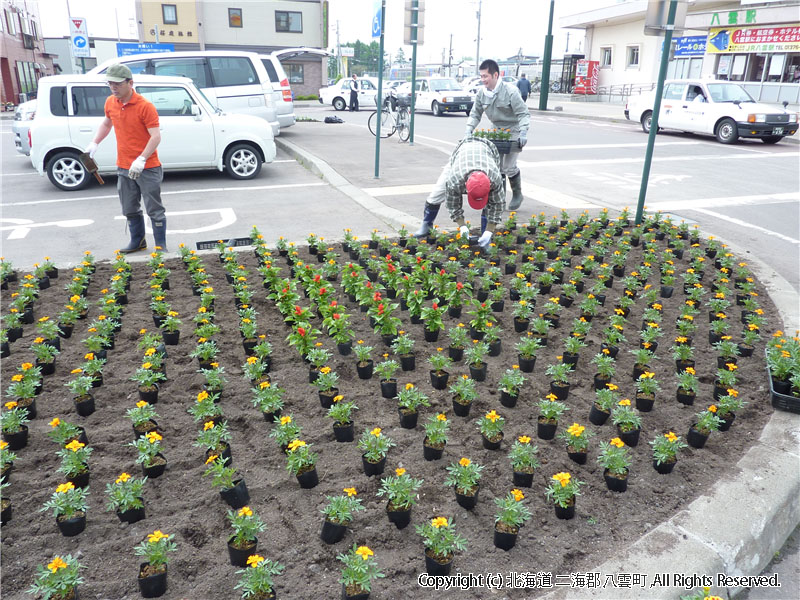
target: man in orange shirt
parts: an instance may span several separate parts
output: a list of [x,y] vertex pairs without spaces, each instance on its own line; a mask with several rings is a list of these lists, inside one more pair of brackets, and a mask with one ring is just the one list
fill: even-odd
[[146,248],[145,224],[141,206],[142,198],[153,229],[155,246],[166,251],[166,224],[165,211],[161,198],[160,184],[163,178],[163,172],[156,150],[161,140],[158,115],[154,105],[134,91],[131,71],[126,65],[116,64],[108,68],[106,76],[111,92],[105,103],[105,116],[86,152],[93,158],[98,146],[114,128],[117,144],[117,160],[118,174],[117,187],[123,213],[126,217],[131,238],[128,246],[119,250],[124,253],[134,252]]

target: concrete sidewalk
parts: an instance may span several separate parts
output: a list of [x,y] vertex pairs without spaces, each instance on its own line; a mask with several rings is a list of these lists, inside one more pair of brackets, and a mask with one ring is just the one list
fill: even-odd
[[[776,411],[763,431],[735,467],[705,494],[592,571],[599,571],[603,582],[607,574],[644,573],[652,583],[654,575],[663,572],[705,575],[757,576],[781,549],[800,521],[800,446],[800,416]],[[393,228],[415,229],[419,224],[424,200],[449,155],[448,149],[419,138],[413,146],[397,143],[394,136],[381,143],[381,168],[379,180],[372,175],[375,140],[363,125],[302,122],[284,131],[276,141],[279,147]],[[748,600],[792,600],[800,588],[797,543],[788,543],[782,560],[771,572],[779,572],[781,589],[754,588],[748,592]],[[692,591],[680,586],[662,588],[597,590],[559,589],[547,595],[546,599],[599,598],[615,600],[646,598],[676,599]],[[619,106],[564,102],[562,115],[619,120]],[[525,215],[543,211],[551,214],[560,201],[549,196],[547,204],[526,196],[522,211]],[[787,323],[794,322],[797,307],[774,297]],[[763,282],[779,277],[763,262],[756,274]],[[714,585],[711,591],[724,598],[732,597],[744,588],[720,588]],[[599,212],[601,205],[568,206],[567,208]],[[477,223],[477,212],[466,217]],[[522,188],[530,195],[531,187],[526,183]]]

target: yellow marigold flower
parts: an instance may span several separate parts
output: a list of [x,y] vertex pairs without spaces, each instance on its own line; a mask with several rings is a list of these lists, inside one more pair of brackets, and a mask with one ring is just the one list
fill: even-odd
[[364,561],[368,560],[370,556],[373,556],[373,551],[369,547],[365,546],[359,546],[355,552],[355,554],[360,555]]
[[241,508],[238,512],[238,516],[243,517],[241,516],[246,516],[248,517],[253,516],[253,511],[247,506]]
[[18,402],[14,401],[9,401],[4,404],[4,405],[7,410],[11,410],[17,407],[18,406]]
[[127,473],[123,471],[118,477],[115,482],[118,484],[123,483],[129,480],[131,476]]
[[431,520],[431,525],[435,528],[448,527],[449,525],[448,520],[444,517],[437,517]]
[[152,432],[147,433],[145,437],[152,444],[156,443],[157,441],[161,441],[163,438],[160,434],[154,431],[150,431]]
[[379,437],[381,434],[381,428],[376,427],[370,432],[372,436]]
[[24,362],[26,363],[22,363],[21,368],[22,371],[25,371],[31,369],[33,366],[33,364],[28,362]]
[[649,379],[654,378],[655,373],[653,372],[644,372],[640,377],[640,378],[645,379]]
[[58,417],[54,417],[49,423],[50,426],[54,428],[60,425],[60,420]]
[[341,401],[343,399],[343,395],[340,394],[340,395],[335,396],[332,401],[336,403],[337,402]]
[[696,373],[695,369],[692,367],[687,367],[684,371],[690,374],[695,375]]
[[148,348],[147,348],[144,354],[146,356],[151,356],[155,354],[156,353],[156,349],[152,347]]
[[292,422],[292,418],[289,416],[282,416],[280,420],[280,424],[283,425],[284,425],[288,424]]
[[621,448],[625,446],[624,442],[620,439],[620,438],[616,437],[610,441],[610,444],[617,447],[617,448]]
[[573,423],[567,430],[567,432],[574,437],[578,437],[581,436],[585,429],[585,427],[577,423]]
[[726,390],[728,395],[734,397],[738,397],[739,394],[737,390],[732,388],[729,388]]
[[663,435],[666,437],[669,442],[676,442],[678,438],[674,433],[674,432],[671,431]]
[[67,482],[59,485],[56,490],[56,493],[65,493],[71,490],[75,489],[75,487],[72,482]]
[[523,435],[518,437],[518,441],[523,444],[528,444],[532,441],[530,437],[526,435]]
[[608,390],[615,391],[619,388],[618,387],[616,384],[609,382],[605,384]]
[[203,430],[206,431],[210,429],[213,429],[215,425],[214,421],[209,421],[204,424]]
[[270,382],[266,381],[261,381],[263,382],[259,383],[259,388],[262,389],[269,388],[270,386]]
[[551,393],[545,397],[545,398],[551,401],[555,401],[557,400],[557,396],[555,394]]
[[302,440],[296,440],[298,439],[291,441],[288,446],[288,449],[291,453],[301,447],[306,446],[306,442]]
[[76,440],[74,440],[65,446],[65,448],[74,452],[84,447],[86,445]]
[[729,362],[731,363],[726,363],[726,367],[727,367],[729,371],[734,371],[738,369],[738,367],[735,363]]
[[22,381],[23,377],[21,374],[16,374],[12,376],[12,380],[13,382],[17,382]]
[[66,568],[67,564],[57,555],[47,566],[48,570],[52,573],[56,573],[60,569]]
[[216,454],[212,454],[206,459],[205,464],[210,464],[214,462],[218,457],[218,455]]
[[320,373],[325,374],[327,374],[331,372],[331,368],[327,366],[326,366],[319,368]]
[[406,473],[406,469],[401,467],[395,469],[395,472],[398,477],[399,477]]
[[471,460],[465,457],[462,457],[459,462],[459,466],[467,467],[471,464]]
[[405,389],[408,390],[410,390],[414,388],[414,384],[412,383],[406,383],[405,385]]
[[498,415],[495,410],[491,411],[485,415],[485,418],[489,420],[493,423],[495,423],[500,417],[499,413]]
[[571,478],[571,474],[567,472],[561,472],[552,476],[552,479],[559,482],[562,487],[566,487],[569,483]]
[[165,534],[159,530],[155,530],[153,533],[148,535],[147,541],[150,543],[158,543],[162,539],[169,537],[167,534]]
[[623,406],[630,406],[631,404],[630,400],[626,398],[624,398],[618,402],[618,405]]
[[357,491],[355,487],[351,487],[349,488],[344,488],[343,490],[347,495],[349,497],[355,496],[357,495]]
[[523,492],[516,488],[511,490],[511,494],[513,495],[515,500],[518,502],[524,499],[525,496],[524,496]]
[[717,408],[715,404],[714,406],[713,404],[708,407],[708,412],[715,413],[717,412]]

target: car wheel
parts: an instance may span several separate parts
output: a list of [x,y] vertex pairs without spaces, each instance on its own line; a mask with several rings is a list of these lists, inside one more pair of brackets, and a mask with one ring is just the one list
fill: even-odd
[[441,116],[442,112],[439,104],[437,101],[433,101],[432,106],[431,104],[431,109],[434,116]]
[[718,125],[715,134],[718,141],[724,144],[734,144],[738,139],[738,135],[736,122],[729,118],[725,118]]
[[782,138],[783,140],[783,136],[769,136],[767,137],[761,138],[762,142],[766,144],[774,144],[778,143]]
[[79,155],[74,152],[60,152],[53,156],[47,164],[46,169],[48,177],[53,185],[62,190],[67,191],[72,191],[84,189],[90,184],[90,178],[88,173],[79,159]]
[[248,144],[237,144],[228,150],[225,157],[225,167],[228,175],[235,179],[245,180],[255,178],[259,173],[262,166],[262,160],[257,150]]
[[338,97],[333,100],[333,105],[334,109],[338,111],[342,111],[345,110],[346,106],[346,102],[342,98]]
[[652,111],[647,111],[641,115],[641,124],[642,128],[645,133],[649,133],[651,127],[652,121]]

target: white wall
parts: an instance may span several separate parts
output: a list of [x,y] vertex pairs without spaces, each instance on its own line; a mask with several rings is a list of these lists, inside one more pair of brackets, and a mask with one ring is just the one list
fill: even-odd
[[[244,2],[240,3],[206,2],[202,4],[203,15],[202,19],[206,44],[218,45],[223,44],[253,46],[270,46],[293,47],[301,46],[320,47],[322,43],[321,28],[321,11],[320,4],[315,2],[268,1],[270,2]],[[276,10],[296,12],[302,12],[302,33],[275,32],[275,14]],[[228,6],[242,8],[242,28],[228,27]]]

